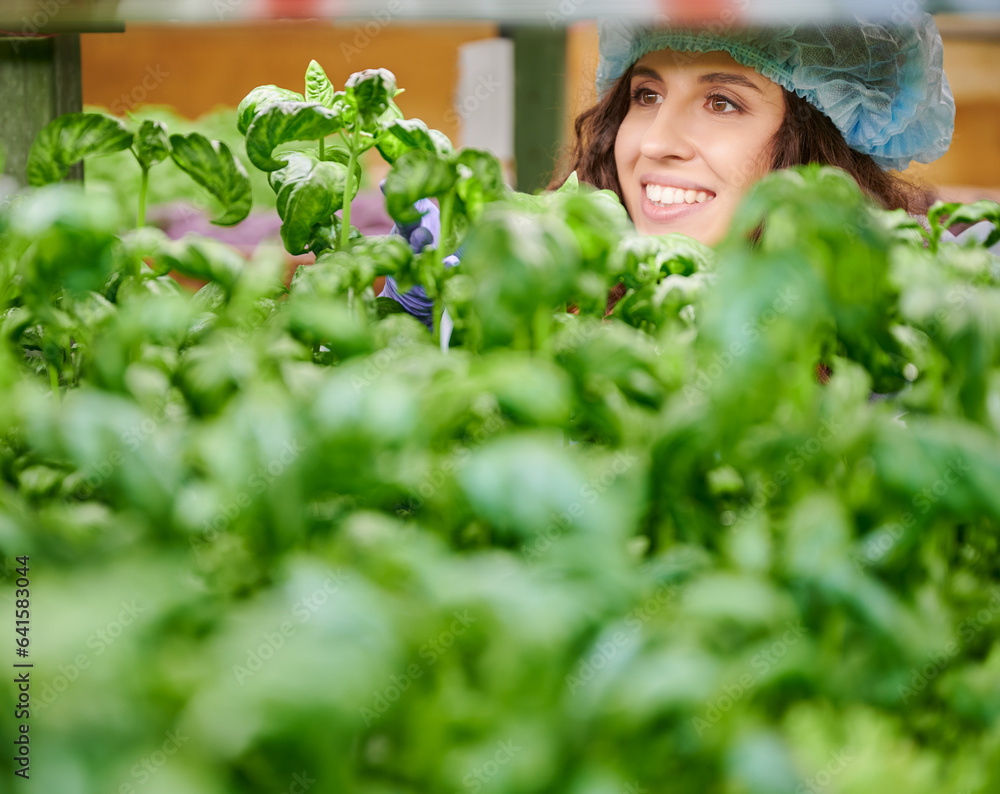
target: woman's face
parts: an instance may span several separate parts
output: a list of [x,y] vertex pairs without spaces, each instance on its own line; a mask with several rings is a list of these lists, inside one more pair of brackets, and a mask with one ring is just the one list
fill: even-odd
[[713,245],[725,235],[737,204],[747,189],[769,170],[768,143],[781,124],[786,109],[781,87],[722,52],[698,54],[661,50],[646,55],[636,63],[631,80],[630,106],[616,136],[615,153],[617,172],[627,210],[640,234],[684,233],[704,243]]

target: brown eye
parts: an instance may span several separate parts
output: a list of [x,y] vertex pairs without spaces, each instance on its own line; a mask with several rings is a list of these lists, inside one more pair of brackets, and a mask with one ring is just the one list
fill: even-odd
[[735,112],[742,110],[733,102],[720,94],[709,98],[711,111],[712,110],[721,114]]
[[655,91],[639,88],[634,93],[634,98],[638,105],[649,106],[656,104],[659,96]]

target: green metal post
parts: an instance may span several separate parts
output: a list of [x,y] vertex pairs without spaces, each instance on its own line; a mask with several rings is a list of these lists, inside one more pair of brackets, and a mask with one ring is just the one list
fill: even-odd
[[[25,167],[31,143],[45,124],[62,113],[81,111],[82,107],[80,36],[74,32],[34,38],[18,37],[0,37],[0,108],[0,140],[7,155],[3,171],[23,185],[26,181]],[[82,178],[82,165],[71,171],[71,177]]]
[[563,119],[565,102],[566,32],[564,28],[515,26],[502,29],[501,33],[514,41],[515,101],[515,137],[514,142],[517,189],[528,193],[544,188],[551,178],[563,141]]

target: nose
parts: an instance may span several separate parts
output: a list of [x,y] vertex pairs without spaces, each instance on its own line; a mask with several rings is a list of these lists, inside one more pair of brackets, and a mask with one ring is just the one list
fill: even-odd
[[695,156],[695,152],[690,121],[686,116],[683,108],[676,103],[671,103],[669,97],[665,97],[642,137],[640,143],[640,154],[645,158],[652,160],[671,158],[682,160],[689,160]]

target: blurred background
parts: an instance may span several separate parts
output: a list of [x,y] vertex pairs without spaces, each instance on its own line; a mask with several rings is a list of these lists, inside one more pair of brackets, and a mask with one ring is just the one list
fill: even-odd
[[[37,130],[53,115],[83,106],[105,109],[119,116],[162,117],[174,132],[197,128],[238,145],[232,110],[254,86],[271,83],[300,91],[309,59],[318,60],[339,88],[352,72],[375,67],[390,68],[405,91],[397,100],[404,113],[443,131],[458,144],[491,149],[505,164],[511,184],[529,193],[546,185],[564,146],[572,140],[572,119],[594,101],[593,77],[597,58],[596,16],[610,13],[657,21],[762,20],[802,15],[804,4],[780,0],[523,0],[172,0],[8,0],[0,12],[0,98],[6,111],[0,119],[0,139],[6,147],[5,193],[23,181],[24,157]],[[934,164],[910,166],[906,174],[950,200],[1000,199],[1000,2],[993,0],[918,3],[914,0],[828,0],[808,5],[810,16],[829,17],[860,12],[889,18],[922,9],[934,12],[944,40],[945,66],[957,104],[956,130],[950,151]],[[357,221],[366,232],[389,231],[375,183],[386,168],[373,150],[368,173],[373,174]],[[88,164],[88,177],[125,190],[139,174],[124,156]],[[256,185],[255,200],[262,213],[274,204],[264,184]],[[164,176],[153,193],[154,203],[170,200],[171,180]]]

